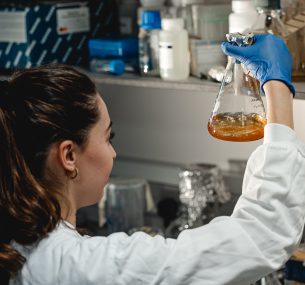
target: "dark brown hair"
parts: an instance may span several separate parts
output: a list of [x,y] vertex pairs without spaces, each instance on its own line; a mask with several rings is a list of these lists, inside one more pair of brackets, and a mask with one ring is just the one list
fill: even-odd
[[49,147],[54,143],[69,139],[81,146],[86,144],[88,133],[99,117],[97,102],[97,91],[93,82],[85,75],[70,67],[59,65],[49,65],[15,72],[9,80],[0,84],[0,224],[1,228],[0,245],[0,281],[6,280],[5,285],[21,268],[26,259],[10,245],[13,240],[22,245],[30,245],[43,238],[56,227],[61,218],[61,212],[59,199],[60,195],[46,178],[46,169],[45,164]]

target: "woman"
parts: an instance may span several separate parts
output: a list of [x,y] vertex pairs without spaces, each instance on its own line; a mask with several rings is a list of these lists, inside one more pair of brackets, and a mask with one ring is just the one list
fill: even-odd
[[255,36],[255,44],[247,48],[239,48],[224,43],[223,48],[226,53],[237,58],[258,78],[267,97],[268,119],[264,142],[250,157],[244,179],[243,192],[231,217],[217,217],[210,224],[196,229],[183,231],[177,240],[149,236],[143,233],[136,233],[129,237],[123,233],[116,233],[106,237],[81,237],[75,229],[75,213],[78,208],[98,202],[103,194],[103,188],[108,180],[116,154],[111,144],[111,122],[105,105],[90,79],[71,68],[60,66],[49,66],[16,72],[9,81],[1,84],[0,101],[0,217],[1,221],[0,254],[1,284],[88,284],[190,284],[221,285],[226,284],[243,285],[248,284],[277,269],[287,260],[301,238],[305,213],[305,146],[297,141],[293,128],[291,70],[291,57],[283,41],[273,36]]

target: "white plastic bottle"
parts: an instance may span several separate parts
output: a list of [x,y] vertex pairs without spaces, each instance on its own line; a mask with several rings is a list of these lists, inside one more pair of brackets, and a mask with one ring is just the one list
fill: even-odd
[[243,33],[241,32],[248,31],[258,20],[259,16],[256,10],[253,0],[233,0],[232,3],[232,11],[234,12],[229,15],[229,33],[234,33],[238,32]]
[[180,80],[184,80],[188,78],[190,73],[190,60],[188,38],[188,34],[184,27],[184,20],[181,18],[165,18],[161,20],[162,29],[159,36],[159,44],[160,56],[159,60],[160,64],[160,75],[162,79],[171,81]]

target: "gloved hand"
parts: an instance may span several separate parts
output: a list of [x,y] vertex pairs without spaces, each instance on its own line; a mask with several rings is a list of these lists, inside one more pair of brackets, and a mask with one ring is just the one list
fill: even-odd
[[227,42],[222,43],[222,49],[225,54],[236,59],[242,63],[248,71],[260,81],[261,89],[264,94],[263,85],[270,80],[277,80],[281,81],[287,85],[294,97],[295,94],[295,89],[291,82],[292,64],[292,58],[288,49],[282,39],[276,36],[269,34],[261,34],[257,35],[254,35],[254,43],[250,46],[244,47],[240,47]]

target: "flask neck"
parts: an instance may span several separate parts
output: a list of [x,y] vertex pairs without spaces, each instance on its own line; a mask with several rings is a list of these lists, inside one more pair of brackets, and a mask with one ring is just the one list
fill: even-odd
[[226,68],[226,71],[234,69],[233,68],[234,64],[236,64],[240,65],[241,63],[241,62],[232,57],[228,56],[228,60]]

